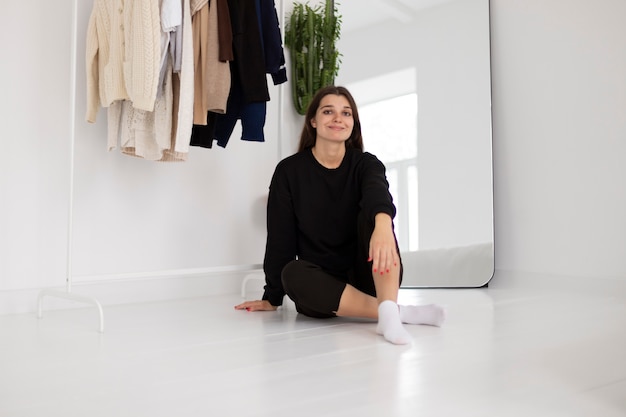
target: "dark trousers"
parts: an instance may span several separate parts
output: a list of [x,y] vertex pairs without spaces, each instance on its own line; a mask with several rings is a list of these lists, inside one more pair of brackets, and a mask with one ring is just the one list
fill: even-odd
[[[372,263],[368,261],[369,245],[374,226],[373,222],[360,213],[357,220],[358,234],[358,241],[356,258],[353,267],[345,273],[333,273],[313,263],[303,260],[293,260],[285,266],[281,275],[283,287],[286,293],[295,304],[298,312],[311,317],[320,318],[328,318],[336,316],[342,294],[348,283],[360,291],[375,297],[376,293],[372,271]],[[400,283],[402,280],[403,268],[400,260]]]

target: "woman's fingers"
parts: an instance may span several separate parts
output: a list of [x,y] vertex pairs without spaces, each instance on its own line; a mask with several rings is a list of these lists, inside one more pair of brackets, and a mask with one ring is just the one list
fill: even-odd
[[372,261],[372,271],[374,274],[381,275],[392,272],[393,268],[397,267],[399,263],[399,256],[397,252],[397,248],[394,234],[392,228],[385,224],[384,223],[378,228],[378,221],[370,239],[369,256],[369,260]]
[[239,310],[256,311],[273,311],[277,309],[277,307],[272,305],[266,300],[257,300],[253,301],[247,301],[243,303],[236,305],[235,309]]
[[398,266],[399,258],[397,252],[394,248],[381,248],[370,250],[370,261],[372,261],[372,271],[374,274],[383,275],[386,273],[390,273],[392,269]]

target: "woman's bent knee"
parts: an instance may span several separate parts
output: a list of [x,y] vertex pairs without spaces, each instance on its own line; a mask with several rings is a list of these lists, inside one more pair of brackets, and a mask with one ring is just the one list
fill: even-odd
[[295,260],[288,263],[283,269],[281,276],[284,290],[289,297],[296,305],[298,311],[308,316],[320,318],[327,317],[334,317],[342,293],[345,288],[345,283],[327,272],[317,265],[307,261],[299,260]]

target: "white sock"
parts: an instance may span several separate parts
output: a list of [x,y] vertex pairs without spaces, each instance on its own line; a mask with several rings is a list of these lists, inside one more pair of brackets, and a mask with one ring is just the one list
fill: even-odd
[[414,305],[399,305],[399,314],[402,323],[413,324],[419,324],[435,326],[441,326],[445,319],[445,311],[441,306],[434,304],[427,305],[422,305],[418,306]]
[[386,300],[378,305],[378,318],[377,333],[383,335],[386,340],[394,344],[407,344],[411,343],[412,339],[409,333],[404,328],[400,319],[400,313],[397,304],[390,300]]

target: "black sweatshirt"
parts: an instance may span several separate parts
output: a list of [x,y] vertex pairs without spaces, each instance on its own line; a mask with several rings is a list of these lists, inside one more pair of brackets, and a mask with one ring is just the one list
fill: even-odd
[[388,213],[393,219],[396,210],[390,194],[384,166],[374,155],[351,148],[347,149],[341,165],[335,169],[328,169],[317,162],[309,147],[303,151],[286,158],[277,165],[270,186],[267,210],[267,239],[264,266],[266,282],[263,298],[275,306],[281,305],[285,294],[281,281],[281,272],[285,265],[296,258],[311,262],[332,273],[343,275],[353,266],[357,247],[357,215],[361,210],[373,221],[377,213]]

